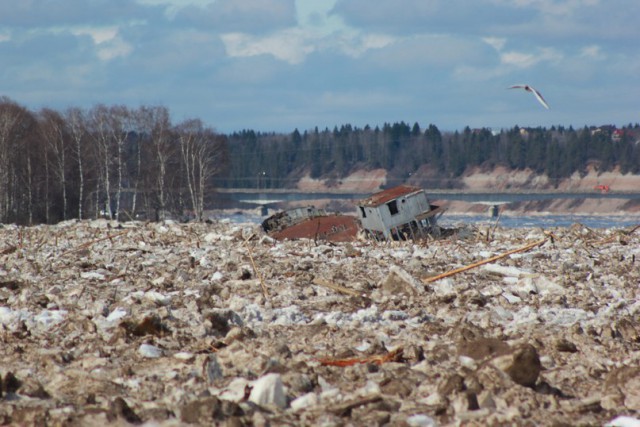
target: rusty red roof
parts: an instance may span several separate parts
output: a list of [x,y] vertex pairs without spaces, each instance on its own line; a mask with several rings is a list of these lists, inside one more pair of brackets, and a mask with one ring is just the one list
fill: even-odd
[[374,194],[366,199],[361,200],[358,204],[360,206],[369,206],[373,207],[381,205],[400,197],[405,196],[422,191],[420,188],[411,186],[401,185],[396,187],[385,190]]
[[344,242],[353,241],[359,229],[359,226],[355,217],[348,215],[327,215],[307,219],[299,223],[287,227],[282,230],[272,233],[271,236],[278,240],[288,239],[293,240],[303,238],[325,240],[335,242]]

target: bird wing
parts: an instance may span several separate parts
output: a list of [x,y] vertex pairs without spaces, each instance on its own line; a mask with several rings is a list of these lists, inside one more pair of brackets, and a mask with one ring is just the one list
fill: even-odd
[[536,98],[546,109],[547,109],[551,108],[549,106],[541,94],[541,93],[531,86],[529,85],[521,84],[517,84],[519,85],[513,85],[508,88],[509,89],[516,89],[518,88],[523,89],[529,92],[532,92]]
[[530,87],[537,100],[547,109],[551,108],[549,106],[539,91],[532,87]]

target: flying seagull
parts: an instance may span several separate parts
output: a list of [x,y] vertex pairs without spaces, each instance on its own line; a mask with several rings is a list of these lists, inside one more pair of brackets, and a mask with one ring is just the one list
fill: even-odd
[[525,91],[533,93],[538,101],[547,109],[549,109],[549,106],[541,94],[541,93],[531,86],[529,85],[523,84],[521,85],[514,85],[509,87],[509,89],[514,89],[518,88],[526,90]]

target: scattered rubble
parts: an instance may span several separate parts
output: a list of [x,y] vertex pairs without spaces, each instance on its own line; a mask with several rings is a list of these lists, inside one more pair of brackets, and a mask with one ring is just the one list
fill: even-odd
[[158,426],[199,425],[405,425],[409,426],[488,425],[617,425],[636,422],[640,408],[640,229],[590,229],[582,225],[547,230],[494,228],[489,237],[472,228],[434,240],[377,242],[360,238],[347,243],[309,239],[276,241],[255,224],[203,223],[121,223],[100,220],[64,222],[53,226],[20,227],[0,224],[0,425],[121,425],[151,423]]

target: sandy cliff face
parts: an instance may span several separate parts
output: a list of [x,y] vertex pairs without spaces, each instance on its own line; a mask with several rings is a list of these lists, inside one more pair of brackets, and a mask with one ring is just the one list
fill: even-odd
[[[589,197],[590,193],[595,195],[601,192],[600,186],[607,186],[610,194],[640,191],[640,175],[622,174],[618,171],[608,172],[599,172],[592,168],[583,176],[577,173],[556,183],[545,175],[538,175],[529,170],[521,171],[514,171],[503,168],[497,168],[489,173],[484,173],[479,171],[473,172],[463,177],[464,188],[473,191],[483,191],[487,190],[502,191],[521,191],[541,190],[575,192],[585,192],[585,199],[580,199],[541,201],[504,205],[505,212],[522,213],[561,213],[584,214],[640,214],[640,201],[631,201],[622,194],[620,198],[597,198]],[[477,210],[478,207],[457,204],[450,207],[453,211]]]
[[[488,172],[479,169],[470,171],[460,179],[460,191],[525,191],[540,190],[578,192],[585,192],[585,199],[578,199],[521,203],[503,206],[504,212],[521,213],[573,213],[596,214],[640,214],[640,202],[630,201],[622,195],[620,198],[597,199],[588,197],[601,191],[595,187],[602,185],[609,186],[611,195],[617,192],[640,192],[640,175],[622,174],[616,171],[610,172],[599,172],[592,167],[584,177],[577,173],[556,183],[545,175],[539,175],[530,170],[516,171],[498,167]],[[372,193],[380,190],[387,182],[387,171],[383,169],[361,170],[340,179],[313,179],[307,175],[298,182],[298,189],[305,191],[338,191],[358,193]],[[447,203],[449,211],[474,213],[486,211],[486,206],[459,202]],[[413,179],[420,179],[415,174]],[[428,191],[434,188],[424,188]]]
[[346,177],[337,180],[319,179],[311,178],[308,173],[298,182],[298,189],[304,191],[314,191],[318,192],[325,191],[338,191],[359,193],[376,192],[386,183],[386,178],[387,172],[383,169],[375,169],[371,170],[359,170]]
[[532,171],[525,170],[525,171],[510,170],[503,167],[498,167],[489,172],[484,172],[480,170],[474,170],[463,176],[461,180],[465,189],[472,191],[484,191],[488,190],[499,191],[503,191],[519,189],[543,189],[551,187],[548,177],[541,175],[537,175]]
[[472,171],[464,176],[462,180],[465,188],[471,190],[483,190],[492,189],[500,191],[511,190],[545,190],[568,191],[598,191],[595,187],[601,185],[609,185],[610,191],[619,192],[640,191],[640,175],[622,174],[618,171],[606,172],[599,172],[593,168],[589,169],[587,174],[582,176],[576,173],[567,178],[558,181],[556,187],[554,180],[545,175],[539,175],[530,170],[519,171],[498,167],[487,173],[478,170]]
[[[591,168],[585,176],[575,173],[569,177],[556,182],[545,175],[539,175],[531,170],[512,170],[502,167],[498,167],[488,172],[479,169],[471,170],[460,178],[461,190],[474,191],[514,191],[521,190],[525,191],[536,190],[563,191],[599,191],[594,187],[607,184],[612,192],[633,192],[640,191],[640,175],[622,174],[618,171],[606,172],[600,172]],[[339,179],[312,179],[308,174],[299,181],[297,188],[303,191],[321,191],[370,192],[379,191],[387,182],[387,171],[382,168],[372,170],[360,170]],[[413,176],[414,181],[420,177]]]

